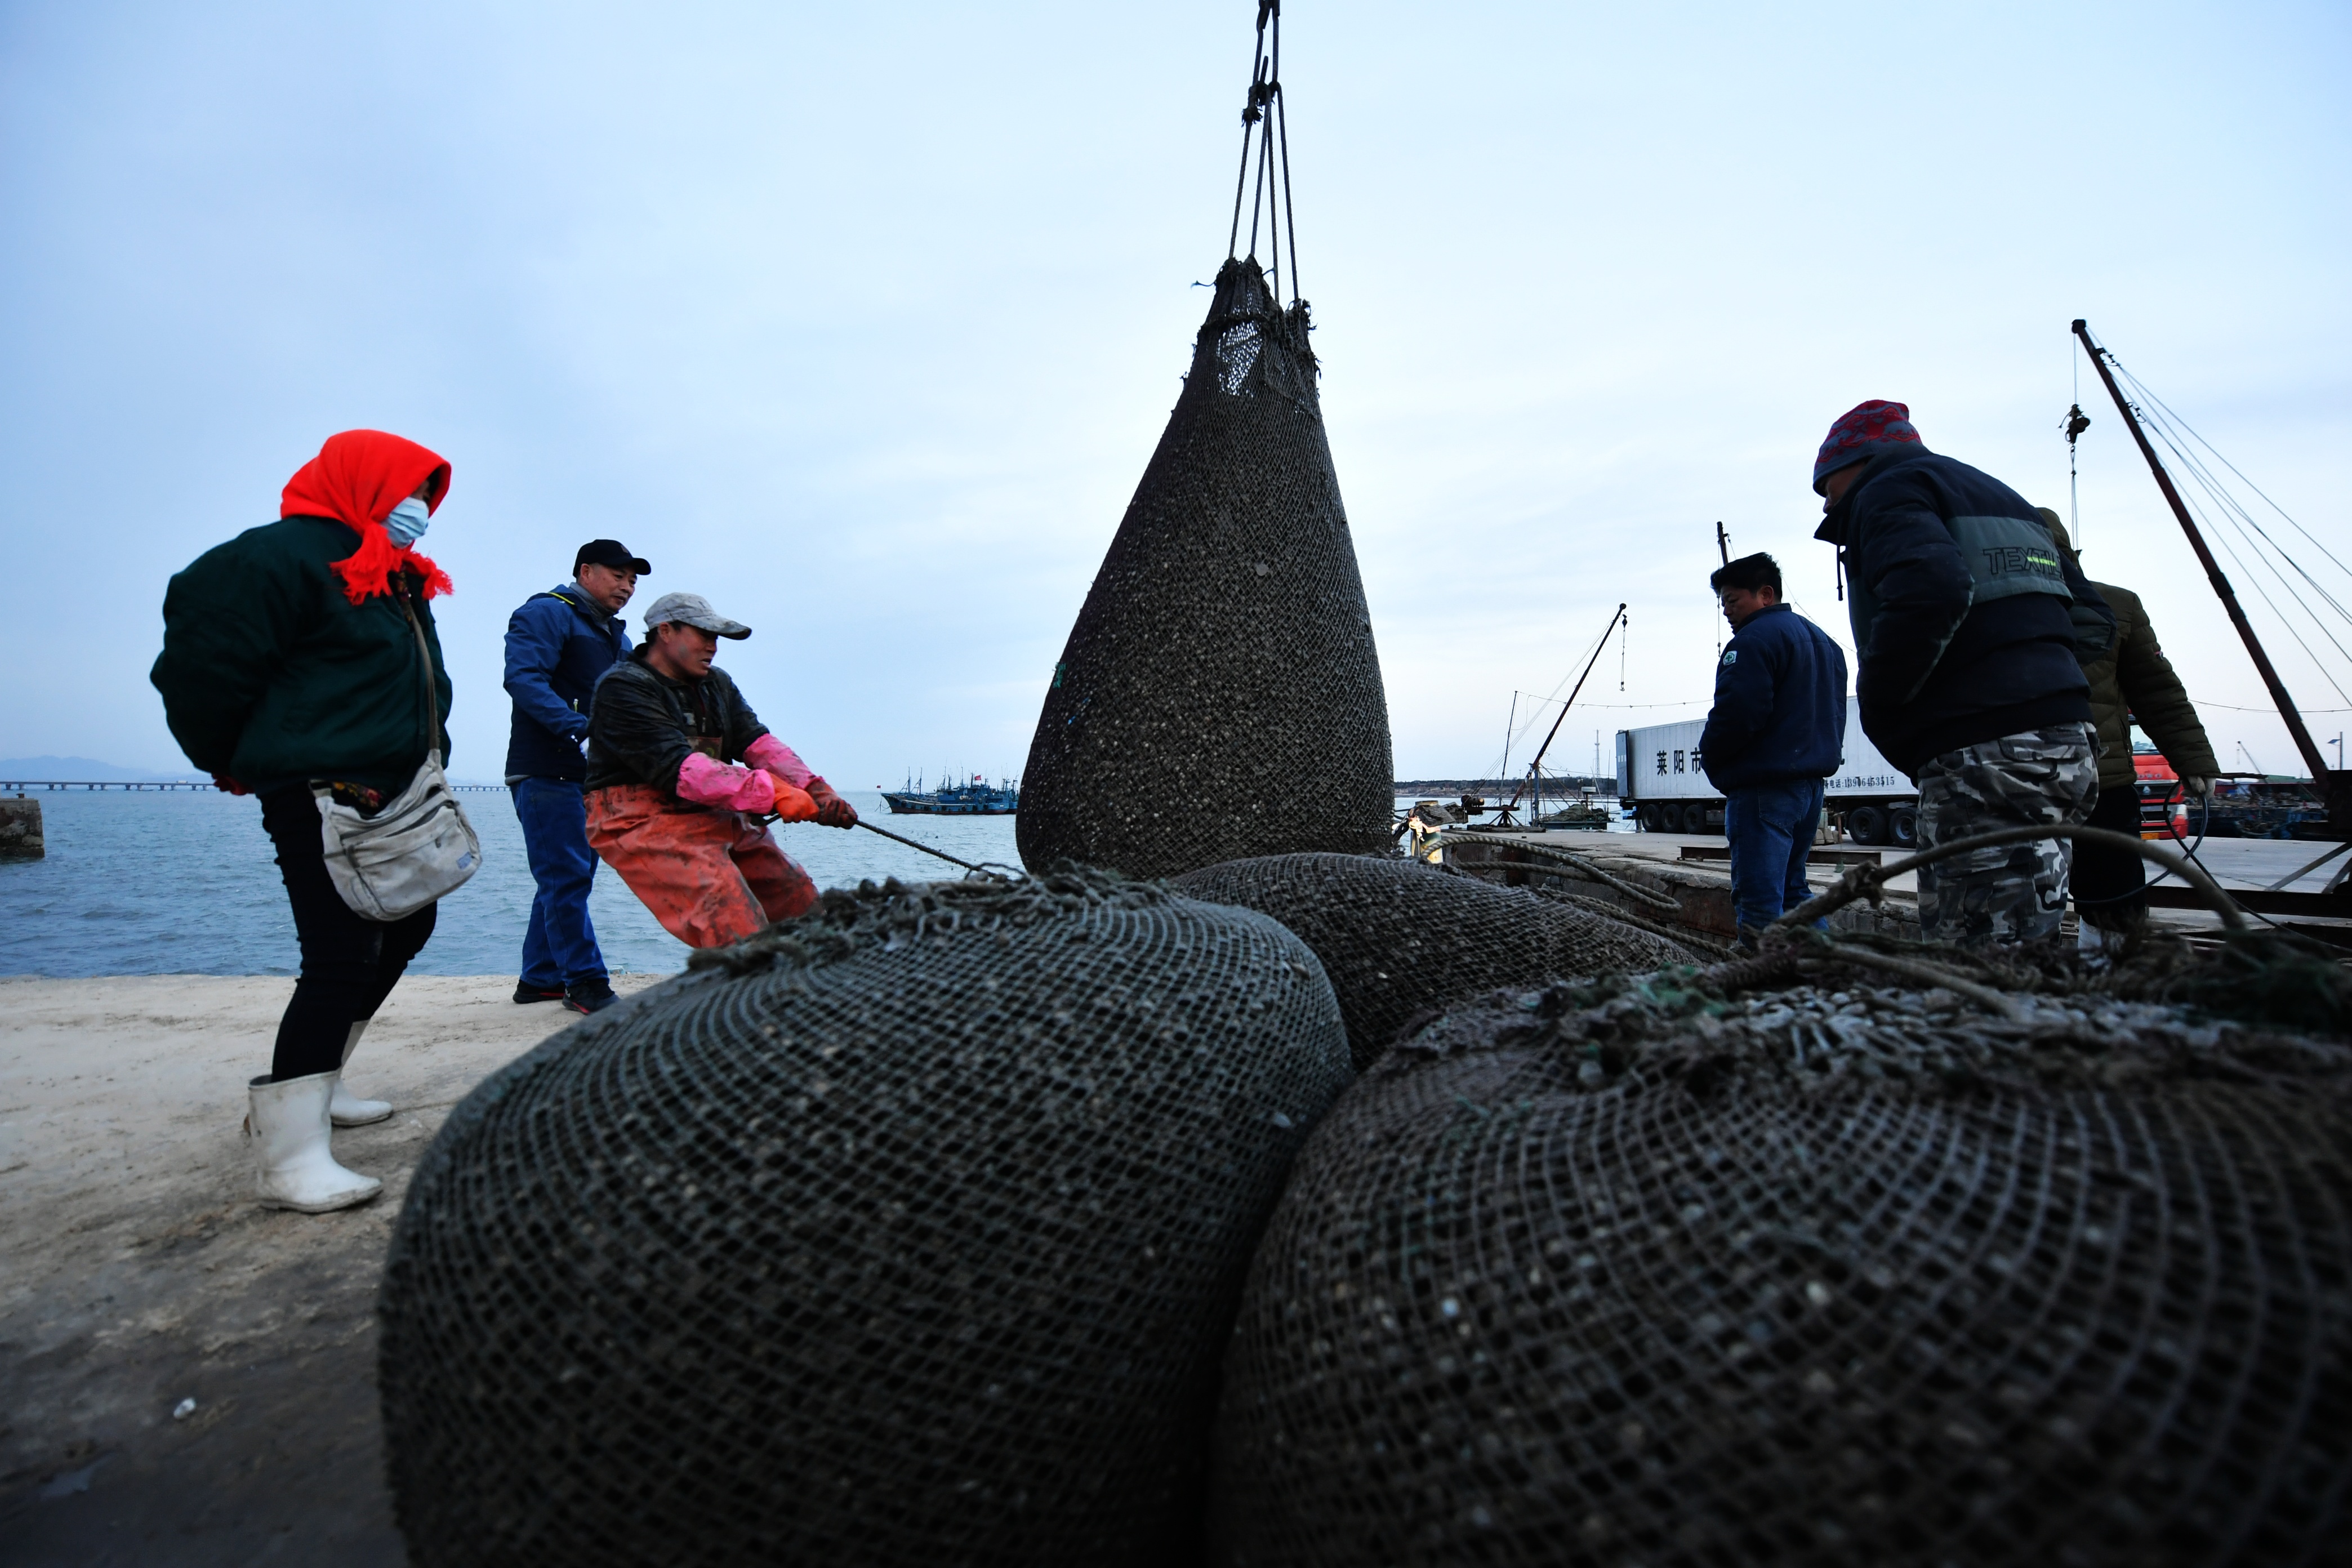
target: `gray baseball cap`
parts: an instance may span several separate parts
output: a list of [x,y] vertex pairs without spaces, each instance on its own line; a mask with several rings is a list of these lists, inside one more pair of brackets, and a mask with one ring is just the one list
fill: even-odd
[[658,625],[673,623],[688,625],[725,638],[742,639],[751,635],[751,627],[719,616],[703,596],[683,593],[671,593],[657,599],[643,616],[642,624],[649,630]]

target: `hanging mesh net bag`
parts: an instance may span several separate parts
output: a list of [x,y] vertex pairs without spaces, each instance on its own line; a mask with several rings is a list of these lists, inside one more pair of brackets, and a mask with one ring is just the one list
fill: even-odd
[[1226,1564],[1882,1563],[2105,1565],[2342,1563],[2352,1534],[2352,1119],[2340,966],[2323,959],[2333,1021],[2320,1036],[2213,1013],[2221,993],[2252,994],[2178,946],[2132,988],[2050,963],[2010,1016],[1857,966],[1741,992],[1686,972],[1496,995],[1437,1020],[1359,1079],[1311,1137],[1251,1270],[1221,1405],[1211,1562]]
[[417,1564],[1084,1563],[1194,1562],[1215,1371],[1249,1254],[1299,1141],[1349,1074],[1338,1007],[1312,952],[1272,921],[1092,872],[1007,884],[984,881],[830,891],[803,921],[696,959],[692,973],[562,1034],[488,1080],[458,1106],[418,1169],[393,1241],[381,1300],[383,1409],[397,1517]]
[[1320,414],[1307,302],[1297,298],[1294,254],[1291,304],[1279,303],[1280,232],[1289,194],[1277,142],[1280,94],[1263,51],[1245,126],[1244,175],[1258,157],[1251,210],[1251,251],[1265,210],[1276,266],[1273,281],[1253,255],[1226,260],[1218,275],[1184,387],[1085,600],[1047,690],[1024,769],[1016,826],[1020,855],[1033,868],[1066,858],[1154,878],[1233,857],[1314,849],[1358,853],[1385,848],[1392,806],[1391,754],[1385,699],[1366,598]]
[[1538,984],[1553,978],[1646,971],[1694,962],[1696,954],[1668,939],[1629,926],[1595,910],[1409,861],[1329,854],[1296,854],[1230,861],[1185,874],[1171,884],[1189,898],[1255,910],[1278,921],[1315,950],[1339,996],[1355,1066],[1364,1068],[1393,1042],[1402,1027],[1430,1008],[1507,984]]

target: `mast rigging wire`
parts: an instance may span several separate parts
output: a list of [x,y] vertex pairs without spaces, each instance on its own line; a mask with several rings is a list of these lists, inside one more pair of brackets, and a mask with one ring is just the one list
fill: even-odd
[[[1530,719],[1507,730],[1503,755],[1491,766],[1488,776],[1499,780],[1510,777],[1507,768],[1508,752],[1543,718],[1537,702],[1530,701]],[[1570,667],[1570,670],[1541,702],[1545,704],[1558,704],[1561,689],[1568,686],[1578,671],[1587,669],[1601,650],[1611,634],[1617,630],[1617,621],[1613,620],[1580,661]],[[1516,721],[1516,708],[1518,693],[1514,689],[1512,717]]]
[[[2352,627],[2352,608],[2298,560],[2241,501],[2199,452],[2200,448],[2256,495],[2339,571],[2352,577],[2352,568],[2250,479],[2107,350],[2103,350],[2109,367],[2126,389],[2132,416],[2170,453],[2175,469],[2190,482],[2180,488],[2183,500],[2310,662],[2313,668],[2343,701],[2352,702],[2352,693],[2316,652],[2300,622],[2304,620],[2350,666],[2352,652],[2330,624],[2332,617]],[[2265,573],[2301,617],[2291,615],[2265,582]],[[2312,604],[2315,597],[2333,617]]]

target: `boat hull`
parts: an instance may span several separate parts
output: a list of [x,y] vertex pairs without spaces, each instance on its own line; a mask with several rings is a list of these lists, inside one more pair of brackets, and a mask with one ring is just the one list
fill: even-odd
[[884,798],[892,813],[898,815],[946,815],[1013,816],[1018,811],[1017,795],[1003,792],[992,792],[997,798],[953,798],[934,795],[903,792],[884,792]]

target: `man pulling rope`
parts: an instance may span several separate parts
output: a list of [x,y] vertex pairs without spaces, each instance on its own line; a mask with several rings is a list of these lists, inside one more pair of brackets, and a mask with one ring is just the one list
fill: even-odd
[[761,819],[807,821],[845,829],[858,825],[856,810],[760,721],[730,677],[712,663],[719,638],[743,639],[751,628],[719,616],[698,595],[674,593],[656,601],[646,615],[647,641],[600,679],[592,704],[586,777],[588,841],[671,933],[697,949],[726,945],[814,908],[818,892],[804,869],[782,854]]

